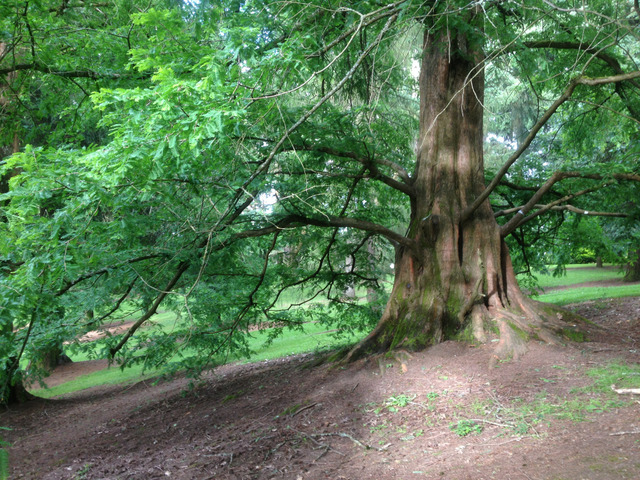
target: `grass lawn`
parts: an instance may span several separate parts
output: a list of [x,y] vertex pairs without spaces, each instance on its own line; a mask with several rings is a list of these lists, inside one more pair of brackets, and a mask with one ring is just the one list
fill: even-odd
[[566,271],[565,275],[555,277],[551,275],[536,274],[539,285],[543,288],[566,286],[595,281],[621,280],[625,273],[618,266],[610,266],[603,268],[595,268],[595,265],[577,265],[579,266],[568,265]]
[[580,287],[563,290],[560,290],[542,294],[534,298],[542,302],[551,303],[562,306],[564,305],[598,299],[616,298],[634,296],[640,296],[640,284],[634,284],[606,287]]
[[583,283],[599,281],[622,280],[624,273],[618,266],[608,266],[604,268],[597,268],[592,264],[586,265],[568,265],[565,275],[555,277],[551,275],[536,275],[539,284],[544,290],[555,287],[572,286],[576,287],[542,293],[533,297],[537,300],[562,306],[568,304],[603,298],[616,298],[632,296],[640,296],[640,284],[624,284],[606,287],[598,286],[577,286]]

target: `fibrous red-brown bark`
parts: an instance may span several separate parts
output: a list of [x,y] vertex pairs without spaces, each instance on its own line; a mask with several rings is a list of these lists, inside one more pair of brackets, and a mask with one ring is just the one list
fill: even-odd
[[416,195],[411,207],[411,222],[408,235],[413,241],[413,247],[399,247],[396,253],[396,276],[390,299],[379,323],[373,332],[350,352],[349,359],[367,352],[399,347],[420,348],[457,335],[462,331],[470,332],[477,341],[486,341],[489,335],[499,336],[497,354],[501,357],[521,354],[527,338],[535,337],[551,342],[555,341],[548,320],[552,317],[544,313],[542,307],[524,296],[516,281],[509,253],[487,200],[463,223],[462,213],[484,189],[483,140],[483,111],[484,77],[482,65],[481,32],[462,33],[442,28],[425,33],[420,82],[421,108],[421,126],[417,152],[417,163],[413,178]]

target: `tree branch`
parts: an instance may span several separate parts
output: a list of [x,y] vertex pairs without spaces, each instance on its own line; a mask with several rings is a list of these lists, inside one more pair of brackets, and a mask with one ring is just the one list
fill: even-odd
[[533,209],[540,200],[551,188],[554,184],[564,179],[573,177],[578,175],[573,175],[569,172],[555,172],[535,193],[526,204],[519,208],[516,214],[505,224],[501,228],[501,234],[503,237],[508,235],[516,228],[531,209]]
[[115,79],[122,78],[122,74],[110,73],[101,73],[90,70],[59,70],[54,67],[48,67],[42,64],[34,62],[34,63],[17,64],[10,67],[0,68],[0,75],[5,75],[13,72],[25,70],[31,70],[67,78],[93,78],[91,79],[106,78]]
[[218,248],[224,248],[236,241],[243,239],[269,235],[288,228],[295,228],[308,225],[322,227],[354,228],[360,230],[369,232],[380,235],[397,244],[409,247],[414,247],[413,241],[381,225],[364,220],[347,217],[326,217],[322,219],[311,218],[296,214],[291,214],[281,219],[267,227],[239,232],[220,244]]
[[[564,205],[560,206],[555,206],[551,207],[551,210],[558,211],[568,211],[582,215],[589,216],[614,217],[621,218],[627,218],[631,215],[625,213],[619,212],[607,212],[586,210],[578,208],[572,205]],[[536,208],[544,208],[544,205],[536,205]]]
[[399,15],[395,14],[390,17],[376,38],[358,57],[350,69],[331,90],[316,102],[311,108],[280,136],[279,140],[275,142],[270,152],[264,160],[260,163],[252,174],[237,189],[226,210],[221,216],[219,221],[211,230],[216,230],[222,225],[227,225],[231,222],[227,219],[236,217],[253,202],[253,198],[251,195],[241,206],[236,207],[237,203],[246,193],[251,183],[263,174],[268,171],[275,157],[292,133],[293,133],[313,115],[318,109],[338,92],[348,81],[353,76],[364,60],[382,40],[392,25],[397,19]]
[[[537,49],[573,50],[581,51],[589,54],[601,60],[611,67],[614,73],[619,74],[624,74],[624,71],[621,66],[619,61],[614,57],[606,53],[599,49],[593,47],[588,44],[580,42],[557,41],[551,40],[542,40],[538,41],[528,41],[523,43],[526,48]],[[637,82],[633,82],[635,86],[638,86]]]
[[122,303],[127,299],[139,277],[136,275],[132,282],[128,285],[127,289],[116,302],[112,309],[105,314],[96,320],[90,323],[99,325],[107,318],[119,309]]
[[[341,151],[332,147],[320,146],[292,145],[295,150],[325,153],[336,157],[349,158],[354,160],[366,167],[372,174],[371,178],[377,179],[389,186],[413,198],[415,195],[415,190],[410,184],[411,180],[406,170],[399,165],[391,161],[367,158],[362,157],[354,152],[347,152]],[[377,165],[384,165],[390,167],[399,175],[403,182],[400,182],[379,172]]]
[[547,110],[530,131],[526,138],[518,148],[508,159],[485,189],[470,206],[466,208],[461,217],[462,222],[468,220],[473,213],[489,196],[495,189],[510,168],[528,148],[537,135],[542,128],[555,113],[559,107],[569,99],[578,85],[596,86],[613,83],[617,83],[634,79],[640,77],[640,71],[635,71],[625,74],[595,78],[581,76],[573,78],[562,94]]
[[95,271],[84,274],[72,281],[68,281],[61,289],[56,292],[55,296],[61,296],[71,289],[74,286],[86,280],[95,276],[104,274],[108,272],[126,265],[128,265],[149,259],[161,257],[161,254],[151,254],[153,255],[148,255],[126,260],[117,264],[99,269]]
[[181,261],[174,275],[167,284],[163,290],[156,298],[151,306],[128,330],[117,345],[109,350],[109,355],[112,359],[118,351],[124,346],[132,335],[139,329],[142,324],[156,313],[158,308],[162,302],[171,291],[171,290],[178,282],[183,274],[190,267],[190,262]]
[[513,225],[511,225],[509,230],[505,229],[503,225],[500,231],[501,236],[504,237],[511,233],[516,228],[530,221],[540,215],[550,210],[554,207],[578,197],[598,190],[609,184],[599,186],[587,189],[566,196],[548,204],[543,206],[527,217],[518,216],[519,221]]

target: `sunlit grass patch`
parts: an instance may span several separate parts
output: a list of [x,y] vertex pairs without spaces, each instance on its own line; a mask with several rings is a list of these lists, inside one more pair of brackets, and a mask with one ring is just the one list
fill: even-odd
[[640,296],[640,284],[625,285],[609,287],[583,287],[573,288],[545,293],[535,297],[537,300],[548,303],[552,303],[560,306],[569,304],[604,298],[616,298],[636,296]]

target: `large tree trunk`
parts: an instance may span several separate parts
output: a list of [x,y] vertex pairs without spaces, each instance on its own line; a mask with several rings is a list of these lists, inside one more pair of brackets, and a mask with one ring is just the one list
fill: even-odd
[[390,299],[379,323],[372,333],[351,351],[347,358],[352,359],[365,353],[403,347],[420,348],[454,337],[464,331],[483,343],[490,336],[499,335],[497,357],[516,356],[523,352],[526,339],[534,337],[555,342],[548,320],[555,315],[545,314],[541,305],[530,300],[519,290],[508,251],[488,201],[481,205],[465,223],[461,223],[462,213],[485,188],[483,157],[483,103],[482,32],[461,33],[441,28],[426,32],[420,79],[421,125],[414,178],[417,195],[411,206],[410,238],[415,241],[415,248],[399,248],[396,253],[396,276]]

